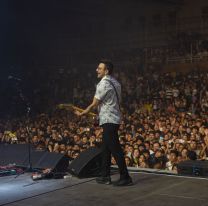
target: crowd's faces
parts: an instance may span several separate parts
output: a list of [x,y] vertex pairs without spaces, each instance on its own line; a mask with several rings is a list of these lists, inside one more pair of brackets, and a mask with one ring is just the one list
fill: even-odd
[[51,136],[53,140],[56,140],[57,138],[58,137],[56,132],[52,132],[52,135]]
[[[45,145],[48,146],[50,141],[50,138],[46,138],[45,141]],[[44,142],[44,139],[43,140]]]
[[204,143],[201,142],[197,143],[197,146],[196,150],[201,151],[203,148],[203,144]]
[[142,144],[141,146],[140,144],[138,148],[141,153],[146,149],[144,145]]
[[[95,135],[91,135],[89,141],[91,142],[95,142],[96,140],[96,136]],[[99,137],[101,136],[98,136],[99,140],[100,138]]]
[[160,144],[156,142],[153,144],[153,148],[152,148],[154,152],[155,152],[160,149]]
[[132,166],[131,159],[127,156],[125,156],[125,160],[127,167],[130,166]]
[[48,145],[47,148],[49,152],[53,152],[53,146],[52,145]]
[[[149,134],[149,138],[151,141],[155,140],[156,137],[155,136],[153,132],[150,132]],[[158,138],[158,137],[157,136],[157,138]]]
[[183,148],[181,152],[181,155],[184,160],[187,160],[188,158],[188,149],[184,148]]
[[171,152],[169,155],[169,161],[172,163],[176,163],[178,159],[177,160],[177,155],[175,153]]
[[68,150],[66,154],[69,158],[72,158],[73,157],[73,153],[75,153],[71,150]]
[[129,150],[129,145],[127,144],[125,144],[124,148],[124,152],[127,154]]
[[116,165],[116,162],[114,157],[111,158],[111,163],[112,165]]
[[44,136],[45,132],[44,134],[44,131],[39,129],[38,132],[39,137],[40,136]]
[[78,154],[80,153],[76,152],[74,154],[73,152],[72,158],[75,159],[80,155]]
[[166,126],[163,126],[162,129],[163,133],[166,134],[170,131],[169,130]]
[[157,140],[159,140],[161,136],[164,136],[157,130],[156,130],[154,135],[154,139]]
[[157,162],[153,165],[153,169],[162,169],[162,163],[159,161]]
[[139,160],[139,166],[140,166],[144,163],[146,162],[146,158],[145,155],[140,155]]
[[200,127],[201,129],[202,123],[201,121],[197,121],[196,124],[196,125],[199,129]]
[[181,136],[183,137],[182,138],[185,144],[188,140],[188,136],[185,134]]
[[71,145],[66,145],[66,149],[67,151],[72,150],[73,146]]
[[130,142],[132,139],[132,135],[133,134],[127,133],[125,137],[126,141]]
[[125,142],[123,138],[121,137],[119,137],[119,140],[121,145],[125,145]]
[[197,149],[197,145],[196,141],[191,141],[190,144],[190,150],[196,150]]
[[198,130],[199,129],[193,128],[192,130],[192,134],[195,135],[197,134]]
[[[32,133],[36,133],[37,131],[35,127],[32,128],[31,131]],[[23,132],[23,131],[20,131]],[[23,129],[22,129],[23,130]]]
[[168,141],[170,139],[168,134],[165,134],[164,137],[164,141]]
[[199,127],[199,134],[203,136],[205,135],[205,131],[204,127]]
[[148,150],[147,151],[143,151],[143,153],[142,153],[145,157],[146,160],[149,160],[150,158],[150,154]]
[[176,139],[174,143],[175,148],[178,152],[180,145],[180,140],[178,139]]
[[181,153],[184,148],[184,145],[181,143],[180,142],[178,149],[179,153],[180,151]]
[[33,136],[32,141],[33,144],[37,144],[39,141],[38,136]]
[[[208,137],[208,129],[207,126],[204,130],[205,136]],[[208,121],[208,120],[207,119],[207,121]]]
[[166,154],[167,148],[167,146],[166,145],[162,145],[161,147],[161,151],[162,149]]
[[79,151],[80,149],[79,145],[75,144],[73,148],[73,151]]
[[143,143],[143,142],[139,137],[136,142],[137,145],[139,145]]
[[133,158],[139,158],[140,153],[139,150],[140,149],[134,149],[133,156]]
[[[182,113],[178,112],[172,114],[165,112],[162,114],[159,110],[150,114],[141,111],[134,112],[130,116],[124,109],[124,116],[126,116],[125,122],[123,121],[119,131],[124,136],[128,136],[126,141],[121,141],[124,147],[126,152],[129,151],[128,144],[133,146],[134,154],[138,148],[134,146],[137,144],[140,145],[142,141],[137,141],[131,136],[132,130],[137,136],[142,135],[145,141],[150,140],[151,144],[160,139],[160,133],[155,132],[161,129],[164,140],[160,141],[159,149],[162,149],[171,157],[169,153],[171,146],[168,150],[169,145],[168,142],[173,141],[172,148],[177,150],[182,155],[178,157],[178,161],[186,158],[184,147],[191,148],[194,150],[202,150],[201,140],[205,141],[205,145],[208,145],[208,140],[206,141],[206,135],[208,138],[208,129],[202,127],[202,121],[204,125],[208,121],[199,116],[188,115],[184,112]],[[38,135],[38,140],[44,140],[46,134],[54,136],[54,140],[61,139],[56,137],[56,135],[66,137],[68,136],[65,129],[69,130],[69,134],[73,139],[75,144],[84,145],[86,142],[86,138],[79,138],[82,137],[83,128],[79,126],[79,123],[76,117],[71,118],[71,114],[70,120],[62,115],[55,115],[51,118],[39,118],[30,124],[30,128],[33,128],[34,135]],[[22,136],[22,142],[24,143],[27,136],[24,122],[19,126],[17,135],[19,143]],[[65,151],[68,151],[70,157],[74,157],[88,147],[84,148],[79,148],[79,151],[72,146],[66,145]],[[62,146],[53,146],[48,139],[45,139],[45,143],[50,151],[64,152]],[[179,107],[186,106],[185,100],[183,94],[182,87],[181,85],[178,89],[181,95],[177,97],[177,101],[179,101]],[[131,109],[135,109],[141,108],[146,100],[142,101],[138,100],[138,102],[132,104]],[[102,133],[98,134],[103,129],[95,128],[95,136],[101,139]],[[146,149],[150,151],[149,143],[144,143]],[[92,142],[90,146],[94,146],[95,139],[91,138]],[[192,141],[197,141],[197,145],[193,147]],[[142,82],[142,86],[149,84],[146,82]],[[195,89],[199,92],[198,88],[191,88],[191,92]],[[165,98],[158,101],[165,103]],[[143,153],[147,159],[149,154]],[[90,134],[87,134],[87,139],[90,139]],[[142,146],[139,147],[139,151],[143,150]],[[164,88],[166,87],[166,83],[162,83]],[[189,83],[187,87],[191,87],[192,83]],[[156,150],[158,146],[154,149],[154,145],[151,149]],[[156,152],[156,157],[161,155]],[[10,141],[9,136],[6,141]],[[169,88],[174,87],[170,84]],[[176,100],[173,97],[173,102]],[[76,138],[76,135],[81,137]],[[140,128],[137,128],[138,124]],[[142,128],[142,127],[144,127],[144,132]],[[146,117],[149,116],[149,119]]]
[[124,130],[125,126],[124,123],[121,123],[120,128],[119,126],[119,131],[120,131]]
[[189,126],[186,130],[187,133],[190,134],[191,134],[191,128]]
[[147,131],[149,128],[148,124],[146,122],[144,125],[144,129]]
[[82,138],[82,142],[83,144],[87,144],[88,143],[88,139],[86,135],[85,137]]
[[66,149],[66,148],[65,144],[61,144],[60,146],[60,150],[63,151],[67,150]]
[[134,150],[133,146],[131,145],[129,145],[128,148],[127,153],[129,154],[133,154]]
[[63,134],[63,138],[64,137],[68,138],[69,136],[69,131],[68,130],[64,130]]
[[73,138],[75,143],[79,142],[80,140],[80,136],[76,135],[75,134]]
[[149,142],[145,142],[144,144],[146,149],[149,150],[150,150],[150,143]]
[[155,157],[158,158],[163,156],[163,152],[161,150],[157,150],[155,153]]
[[205,136],[204,139],[204,144],[207,148],[208,146],[208,136]]
[[59,144],[57,143],[54,144],[53,152],[59,153],[60,149]]
[[46,129],[47,132],[50,133],[51,133],[51,126],[49,124]]

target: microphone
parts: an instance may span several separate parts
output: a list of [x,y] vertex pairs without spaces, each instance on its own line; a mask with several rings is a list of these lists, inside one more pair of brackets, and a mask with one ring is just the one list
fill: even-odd
[[22,79],[15,77],[11,75],[9,75],[8,78],[10,80],[22,81]]

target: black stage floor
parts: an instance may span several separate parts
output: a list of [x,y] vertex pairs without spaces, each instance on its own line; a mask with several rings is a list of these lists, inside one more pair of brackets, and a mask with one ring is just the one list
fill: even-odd
[[[191,206],[208,206],[208,179],[200,178],[194,178],[145,173],[139,172],[141,173],[131,173],[134,182],[134,186],[122,187],[114,187],[111,185],[103,185],[97,184],[93,178],[83,179],[79,179],[75,177],[70,177],[66,179],[60,179],[42,180],[34,181],[30,178],[30,174],[21,175],[17,177],[13,176],[7,177],[0,177],[0,205],[21,206],[41,206],[45,205],[56,206],[72,205],[77,206],[81,205],[85,206],[89,205],[91,206],[95,205],[108,206],[114,205],[125,206],[131,205],[152,206],[150,205],[159,206],[182,206],[186,205]],[[118,175],[113,175],[112,178],[114,180],[118,178]]]

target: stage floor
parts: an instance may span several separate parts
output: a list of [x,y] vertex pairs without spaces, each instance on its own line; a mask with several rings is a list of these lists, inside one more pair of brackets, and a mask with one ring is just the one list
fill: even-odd
[[[83,179],[79,179],[75,177],[70,177],[66,179],[60,179],[42,180],[34,181],[30,178],[30,174],[24,174],[17,177],[13,176],[7,177],[0,177],[0,205],[21,206],[41,206],[45,205],[56,206],[75,205],[73,206],[99,205],[103,206],[109,205],[129,206],[135,205],[148,206],[152,205],[157,206],[182,206],[186,205],[193,206],[208,206],[208,179],[200,178],[194,178],[184,177],[145,173],[140,172],[138,173],[131,173],[134,182],[134,186],[122,187],[114,187],[111,185],[103,185],[97,184],[93,178]],[[118,175],[113,175],[111,179],[116,180]]]

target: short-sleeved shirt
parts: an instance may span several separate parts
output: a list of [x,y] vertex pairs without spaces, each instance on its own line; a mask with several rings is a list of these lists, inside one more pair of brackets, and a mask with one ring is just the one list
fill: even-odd
[[[120,105],[121,97],[121,86],[119,82],[116,79],[109,75],[105,75],[97,85],[95,94],[95,98],[101,101],[98,107],[99,119],[99,124],[100,126],[106,123],[120,124],[121,122],[121,113],[119,105]],[[117,91],[117,96],[116,94]],[[118,99],[117,97],[118,94]]]

